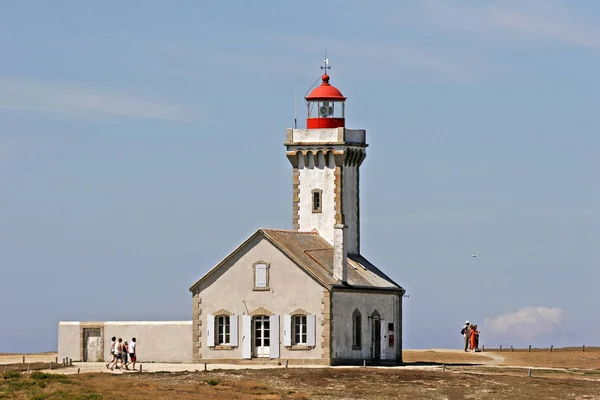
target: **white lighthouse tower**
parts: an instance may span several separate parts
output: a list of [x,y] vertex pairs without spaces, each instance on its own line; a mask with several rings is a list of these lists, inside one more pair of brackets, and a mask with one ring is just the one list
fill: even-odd
[[348,254],[360,254],[360,235],[359,168],[366,156],[366,131],[345,128],[345,98],[339,90],[329,83],[330,78],[326,72],[329,68],[328,60],[325,60],[321,85],[315,88],[306,98],[308,111],[305,129],[288,129],[286,142],[287,156],[293,167],[293,229],[297,231],[310,231],[316,229],[322,237],[332,244],[343,259]]

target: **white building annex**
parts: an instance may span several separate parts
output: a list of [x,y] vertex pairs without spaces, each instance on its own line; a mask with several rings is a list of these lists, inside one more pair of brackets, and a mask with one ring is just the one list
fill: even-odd
[[[345,128],[345,98],[339,90],[329,84],[329,76],[324,73],[321,84],[307,96],[308,116],[305,129],[288,129],[285,144],[287,157],[292,165],[293,209],[292,230],[259,229],[190,287],[192,298],[192,321],[148,322],[59,322],[59,358],[87,361],[110,358],[110,339],[114,332],[138,337],[139,361],[201,362],[208,363],[249,363],[284,360],[290,363],[324,365],[370,363],[402,363],[402,299],[405,290],[360,254],[360,167],[366,156],[366,131]],[[325,73],[329,67],[325,59]],[[160,343],[169,343],[168,349]]]

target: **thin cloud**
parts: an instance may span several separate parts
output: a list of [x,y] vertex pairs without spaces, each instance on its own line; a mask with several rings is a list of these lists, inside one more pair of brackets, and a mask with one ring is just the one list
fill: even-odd
[[483,35],[488,37],[495,37],[500,40],[521,40],[539,41],[559,43],[600,50],[600,27],[582,15],[578,14],[564,3],[549,0],[541,1],[522,2],[508,1],[485,6],[471,4],[466,6],[463,2],[451,2],[436,0],[429,0],[419,3],[422,7],[417,13],[424,24],[437,28],[467,33],[477,40]]
[[366,217],[363,220],[367,222],[396,221],[402,221],[407,222],[411,221],[420,222],[464,221],[489,221],[514,218],[523,219],[534,219],[587,218],[596,218],[600,217],[600,210],[590,209],[574,209],[572,210],[541,210],[506,212],[483,212],[485,211],[460,212],[403,213]]
[[[349,40],[327,41],[328,48],[338,64],[354,65],[353,70],[364,74],[373,75],[374,68],[377,72],[385,71],[393,71],[398,75],[398,69],[411,69],[420,70],[441,75],[454,81],[471,82],[479,79],[478,75],[470,64],[463,60],[445,55],[439,51],[427,51],[423,49],[409,46],[392,44],[373,39],[372,41],[353,41]],[[270,40],[284,42],[288,47],[314,54],[314,43],[318,43],[322,39],[316,36],[279,36]]]
[[185,110],[173,105],[156,101],[141,99],[137,96],[108,92],[84,87],[19,79],[0,78],[0,109],[55,114],[76,117],[107,116],[115,116],[176,121],[187,121],[191,120],[190,113]]

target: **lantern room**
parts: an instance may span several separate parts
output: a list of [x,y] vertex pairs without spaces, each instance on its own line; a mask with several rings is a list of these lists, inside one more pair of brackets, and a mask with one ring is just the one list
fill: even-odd
[[344,114],[345,102],[346,99],[338,89],[329,84],[329,76],[325,73],[322,77],[322,81],[321,85],[315,88],[309,95],[305,97],[308,109],[307,125],[307,129],[330,128],[345,127],[345,118]]

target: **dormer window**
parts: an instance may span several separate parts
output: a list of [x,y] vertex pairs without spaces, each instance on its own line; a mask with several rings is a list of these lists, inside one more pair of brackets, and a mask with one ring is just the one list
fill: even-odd
[[323,191],[320,189],[313,189],[312,192],[312,212],[315,213],[321,213],[322,211],[322,195]]

